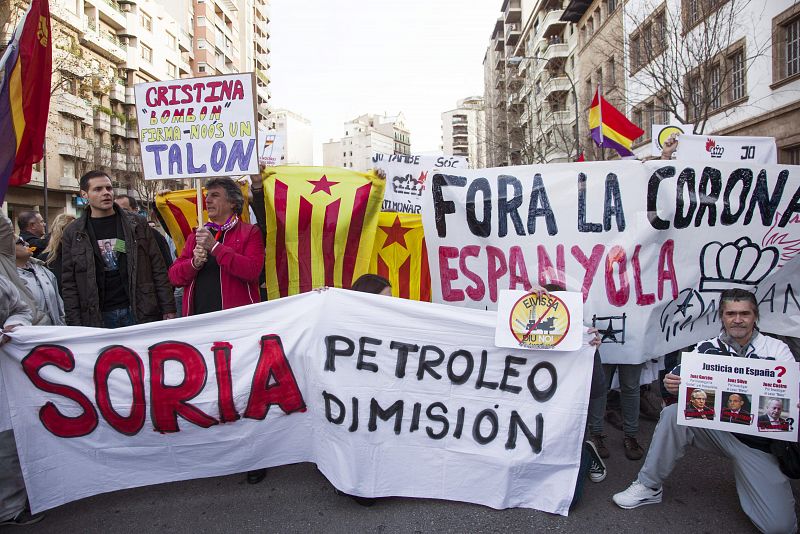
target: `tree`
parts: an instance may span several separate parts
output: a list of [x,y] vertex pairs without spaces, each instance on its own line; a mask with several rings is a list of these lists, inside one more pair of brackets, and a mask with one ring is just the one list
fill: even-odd
[[746,76],[755,59],[768,51],[770,35],[759,36],[743,15],[758,7],[750,0],[714,0],[666,1],[643,0],[626,4],[625,24],[628,34],[628,53],[623,55],[624,35],[615,35],[602,39],[602,46],[619,51],[621,57],[629,57],[623,68],[629,77],[627,99],[638,104],[634,109],[634,121],[645,127],[670,115],[683,124],[694,123],[694,133],[702,134],[710,117],[718,113],[729,113],[738,101],[746,97]]

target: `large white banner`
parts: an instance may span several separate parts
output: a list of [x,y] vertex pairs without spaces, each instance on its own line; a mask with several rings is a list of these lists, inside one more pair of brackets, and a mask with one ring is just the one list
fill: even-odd
[[245,73],[135,84],[134,88],[143,172],[146,179],[171,179],[252,174],[258,173],[257,120],[255,102],[255,86],[253,73]]
[[431,176],[423,198],[423,220],[428,250],[434,301],[483,309],[495,309],[500,289],[529,289],[532,285],[565,284],[568,291],[581,291],[585,302],[584,321],[600,330],[604,363],[639,363],[715,335],[718,331],[718,295],[726,287],[744,287],[755,291],[761,304],[761,321],[771,332],[796,335],[800,321],[800,168],[796,166],[770,166],[650,161],[617,161],[466,170],[438,171]]
[[495,313],[330,289],[212,314],[112,330],[62,327],[22,327],[0,354],[17,444],[32,510],[38,511],[101,492],[170,481],[235,473],[257,468],[311,460],[338,489],[359,496],[414,496],[474,502],[496,508],[529,507],[566,515],[573,496],[584,429],[593,351],[587,346],[577,352],[559,353],[494,348]]
[[372,160],[374,168],[385,171],[387,181],[382,210],[388,212],[419,214],[421,209],[422,195],[429,174],[436,168],[467,168],[467,157],[459,156],[432,156],[374,153]]
[[717,162],[715,161],[736,162],[743,164],[777,164],[777,149],[774,137],[719,136],[715,135],[701,135],[679,134],[676,158],[683,160]]

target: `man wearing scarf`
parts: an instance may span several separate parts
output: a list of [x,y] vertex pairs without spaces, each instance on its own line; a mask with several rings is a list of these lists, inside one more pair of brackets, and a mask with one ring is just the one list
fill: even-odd
[[174,285],[186,288],[183,297],[183,312],[186,316],[212,312],[260,302],[258,280],[265,261],[265,242],[260,230],[254,225],[246,223],[239,218],[244,204],[240,187],[229,177],[216,177],[206,183],[206,205],[209,221],[187,237],[186,243],[180,256],[169,269],[169,278]]

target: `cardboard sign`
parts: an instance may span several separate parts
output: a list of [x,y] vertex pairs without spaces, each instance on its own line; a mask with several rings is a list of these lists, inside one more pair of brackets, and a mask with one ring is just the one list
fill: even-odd
[[777,149],[774,137],[717,136],[713,135],[695,135],[681,134],[678,139],[676,158],[684,160],[703,161],[720,161],[762,164],[777,164]]
[[396,154],[388,155],[377,153],[372,158],[374,167],[385,172],[387,182],[382,211],[413,214],[419,214],[421,209],[422,195],[427,178],[434,168],[467,168],[467,157],[459,156],[429,156]]
[[646,162],[626,161],[552,164],[474,170],[451,169],[432,172],[423,195],[422,215],[432,283],[432,301],[481,309],[496,309],[500,290],[525,290],[552,283],[583,294],[585,325],[597,327],[603,341],[600,351],[605,363],[640,363],[713,336],[718,330],[719,295],[725,288],[738,287],[754,291],[761,308],[761,322],[773,333],[795,335],[800,313],[800,166],[763,165],[659,160]]
[[331,289],[214,313],[111,330],[73,327],[30,327],[18,329],[0,355],[12,420],[31,508],[35,512],[98,493],[171,481],[238,473],[252,469],[310,461],[342,492],[366,497],[403,496],[458,500],[497,508],[526,507],[566,515],[575,491],[594,352],[589,346],[570,354],[494,348],[495,314],[344,290]]
[[580,293],[558,292],[533,292],[502,290],[499,295],[495,341],[496,346],[537,350],[572,351],[579,349],[583,340],[583,303]]
[[258,173],[258,159],[257,124],[254,91],[255,86],[253,73],[246,73],[135,84],[134,88],[143,172],[146,179],[172,179],[253,174]]
[[800,380],[800,364],[792,362],[710,355],[694,353],[683,353],[681,365],[681,385],[679,391],[678,424],[758,436],[787,441],[798,441],[798,384]]

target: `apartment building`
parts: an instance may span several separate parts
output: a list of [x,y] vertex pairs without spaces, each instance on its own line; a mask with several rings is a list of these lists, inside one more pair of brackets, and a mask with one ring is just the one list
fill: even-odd
[[410,154],[410,131],[406,125],[404,116],[402,112],[395,115],[386,115],[368,114],[362,115],[344,124],[345,136],[336,141],[332,140],[323,144],[323,165],[328,166],[351,168],[362,172],[372,168],[372,157],[374,153],[393,154]]
[[267,122],[267,128],[281,137],[283,141],[283,152],[280,158],[280,165],[300,165],[309,166],[313,165],[313,129],[310,121],[302,116],[289,110],[279,109],[271,113]]
[[[692,0],[665,0],[659,3],[648,0],[571,0],[563,18],[574,23],[579,32],[577,60],[579,101],[586,110],[597,85],[602,81],[604,96],[646,132],[633,145],[638,157],[650,156],[651,125],[675,122],[694,125],[695,133],[775,137],[781,163],[800,164],[800,137],[796,125],[800,117],[800,40],[800,6],[791,0],[765,2]],[[597,154],[588,153],[586,159],[596,159]]]
[[444,154],[462,156],[467,157],[469,164],[471,168],[484,168],[486,164],[486,145],[483,132],[485,121],[484,99],[480,96],[472,96],[458,101],[455,109],[442,113],[442,149]]
[[[29,185],[9,189],[5,210],[10,214],[32,207],[44,212],[44,177],[46,168],[48,219],[62,212],[75,212],[82,208],[77,179],[88,170],[96,168],[108,171],[117,191],[146,199],[152,197],[156,187],[169,185],[142,181],[133,86],[138,83],[232,72],[256,71],[259,119],[265,122],[269,109],[268,45],[269,19],[268,0],[241,0],[237,2],[214,0],[60,0],[50,5],[53,48],[52,92],[46,146],[46,159],[36,165]],[[15,0],[0,0],[0,13],[4,13],[3,42],[8,42],[21,12]]]

